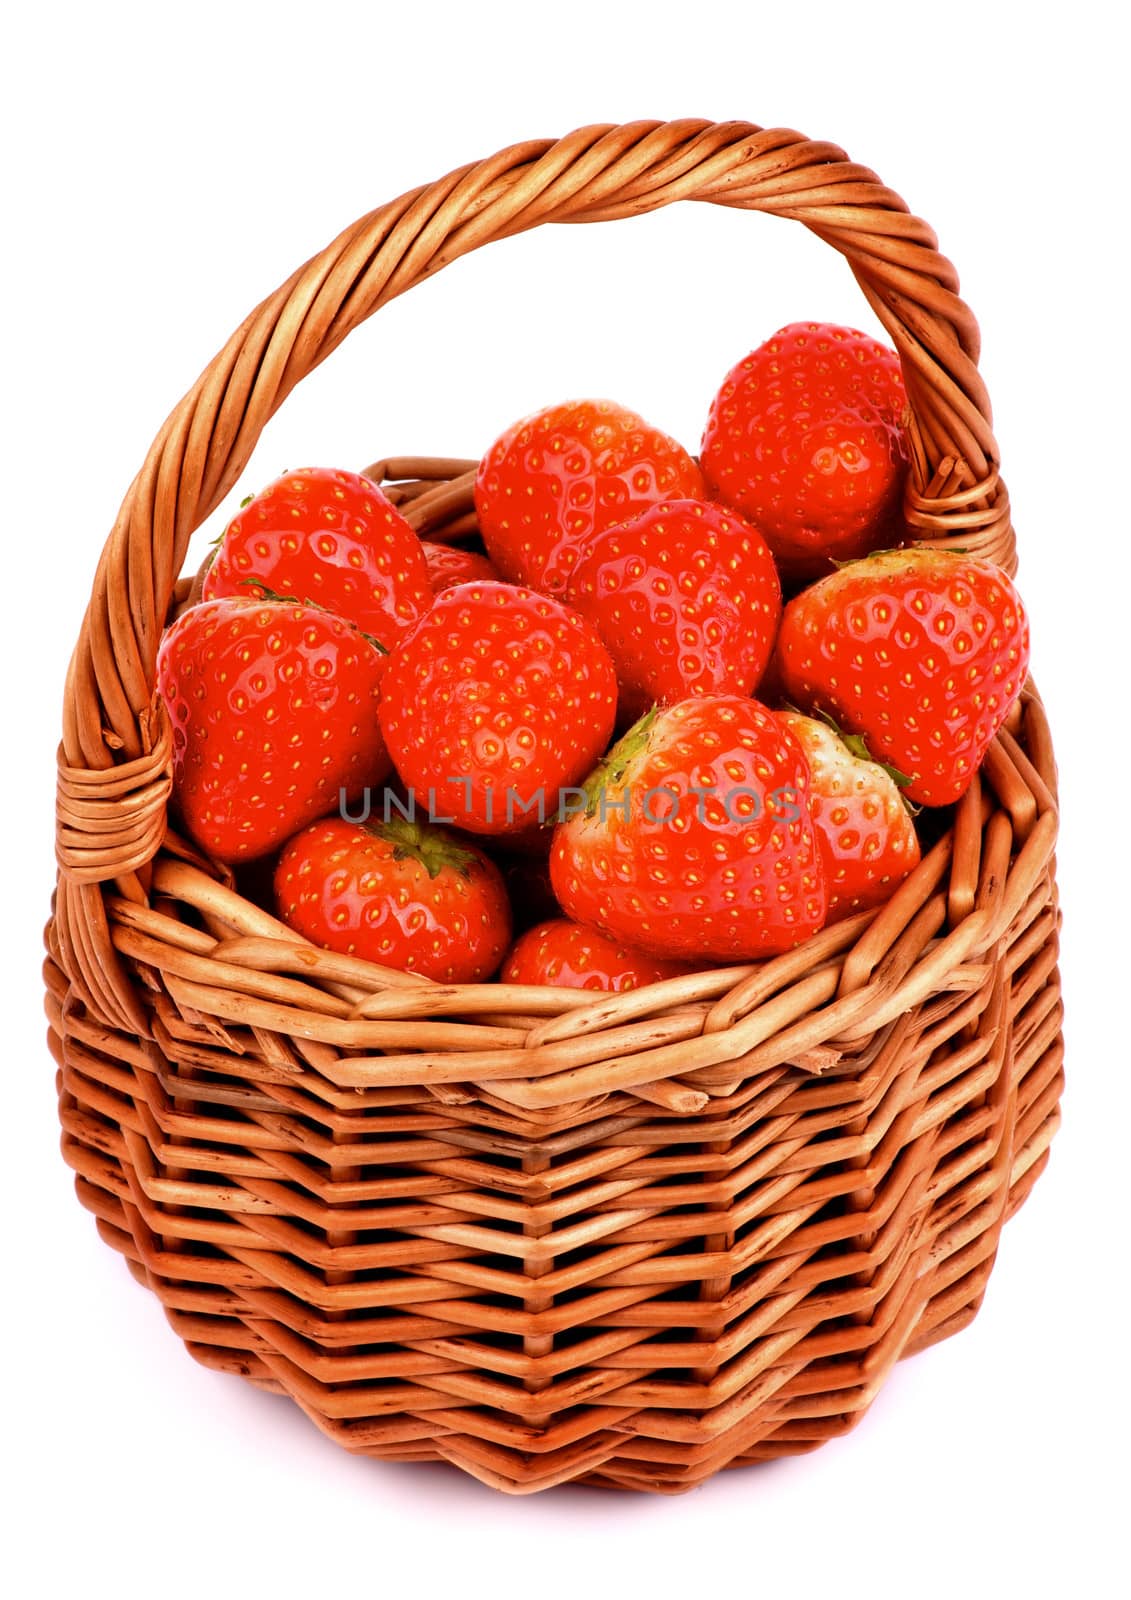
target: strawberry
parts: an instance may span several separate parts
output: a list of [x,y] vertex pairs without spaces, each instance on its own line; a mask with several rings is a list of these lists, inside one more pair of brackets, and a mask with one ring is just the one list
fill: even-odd
[[940,806],[957,800],[967,789],[988,746],[1021,691],[1029,666],[1029,629],[1022,602],[1011,580],[994,564],[954,551],[916,549],[881,553],[850,564],[797,595],[785,608],[778,643],[778,663],[786,694],[800,709],[821,711],[865,739],[870,755],[906,775],[905,796],[921,805]]
[[569,917],[660,958],[735,961],[781,952],[821,926],[826,910],[826,891],[813,822],[808,811],[809,775],[805,757],[793,736],[766,707],[744,697],[723,695],[693,698],[646,715],[612,750],[587,783],[584,809],[559,823],[551,852],[551,879],[559,902]]
[[414,531],[373,482],[350,471],[308,469],[288,473],[246,503],[229,525],[203,583],[204,600],[236,595],[273,594],[319,605],[349,621],[378,640],[386,649],[431,606],[433,594],[423,549]]
[[549,407],[510,426],[486,452],[475,479],[475,501],[480,528],[492,561],[503,577],[548,594],[561,594],[580,545],[594,532],[625,520],[653,503],[678,498],[704,498],[706,488],[698,465],[678,443],[621,406],[606,400],[579,400]]
[[783,328],[731,370],[714,399],[702,443],[702,468],[716,496],[757,523],[788,578],[811,577],[830,570],[834,561],[853,558],[902,537],[897,519],[907,464],[907,447],[900,423],[907,402],[899,362],[895,352],[857,330],[825,323],[796,323]]
[[214,858],[231,863],[266,854],[295,831],[339,804],[340,792],[379,782],[390,768],[378,723],[377,706],[386,659],[360,632],[341,619],[319,609],[276,601],[224,598],[189,607],[170,628],[159,646],[157,683],[172,720],[174,739],[174,796],[189,834]]
[[617,671],[622,719],[632,722],[655,702],[670,703],[698,693],[751,694],[770,658],[781,609],[780,585],[772,557],[761,535],[733,511],[701,501],[679,500],[652,506],[630,521],[595,535],[586,542],[568,580],[564,599],[594,624],[608,648]]
[[810,812],[816,827],[829,895],[827,923],[883,903],[920,860],[920,847],[914,824],[891,772],[865,757],[855,736],[842,737],[829,724],[795,712],[782,711],[778,719],[790,730],[804,751],[811,773]]
[[512,916],[499,868],[478,848],[455,838],[446,830],[395,814],[387,820],[360,825],[338,817],[316,822],[293,837],[280,854],[274,877],[277,911],[288,926],[319,946],[448,983],[480,982],[492,976],[510,941]]
[[500,575],[487,557],[474,551],[422,540],[421,547],[425,556],[429,578],[434,594],[461,583],[472,581],[497,581]]
[[555,918],[530,929],[517,940],[506,957],[499,977],[503,983],[555,986],[621,992],[680,975],[689,970],[684,964],[657,960],[568,919]]
[[616,682],[610,655],[589,623],[554,600],[500,581],[459,585],[438,596],[431,611],[390,657],[380,712],[383,733],[400,777],[433,812],[475,833],[521,832],[554,813],[559,789],[582,780],[607,745],[615,720]]

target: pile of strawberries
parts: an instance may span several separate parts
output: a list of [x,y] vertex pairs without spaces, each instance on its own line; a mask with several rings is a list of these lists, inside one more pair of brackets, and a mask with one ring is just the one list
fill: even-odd
[[790,948],[831,920],[882,904],[920,860],[915,811],[951,805],[965,792],[1028,674],[1028,627],[1018,594],[1002,570],[962,552],[910,550],[900,513],[908,461],[903,380],[895,353],[853,329],[812,323],[787,326],[732,369],[712,404],[698,462],[671,438],[610,401],[554,405],[506,429],[482,458],[474,490],[482,547],[464,549],[424,543],[374,483],[349,471],[293,471],[244,504],[222,538],[197,603],[182,613],[161,642],[157,679],[175,730],[175,805],[186,833],[218,863],[267,863],[276,915],[314,943],[451,983],[483,980],[623,989],[702,967],[755,960]]

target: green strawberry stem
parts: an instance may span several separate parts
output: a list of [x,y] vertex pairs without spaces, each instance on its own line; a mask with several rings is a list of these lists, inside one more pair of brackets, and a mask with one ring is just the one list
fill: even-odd
[[377,837],[392,845],[395,861],[413,859],[425,868],[430,879],[435,879],[445,870],[455,871],[465,878],[469,877],[477,858],[473,851],[460,845],[454,837],[444,830],[404,816],[394,816],[385,821],[367,824],[367,830]]
[[643,714],[613,746],[587,779],[583,787],[586,803],[585,815],[590,818],[597,811],[602,793],[620,788],[629,765],[646,749],[659,708],[655,706]]

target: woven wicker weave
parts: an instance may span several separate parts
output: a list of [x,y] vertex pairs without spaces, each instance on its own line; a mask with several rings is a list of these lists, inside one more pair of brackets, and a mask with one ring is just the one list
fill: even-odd
[[[82,1200],[198,1360],[286,1393],[348,1450],[394,1459],[444,1459],[505,1490],[529,1492],[568,1480],[670,1492],[690,1488],[721,1467],[808,1449],[853,1426],[895,1360],[961,1328],[979,1307],[1002,1227],[1045,1163],[1062,1083],[1055,885],[1055,771],[1045,713],[1031,684],[947,828],[887,907],[825,930],[796,951],[756,966],[688,977],[622,996],[489,985],[448,988],[312,949],[234,891],[228,878],[167,829],[171,731],[152,687],[159,632],[189,586],[177,580],[189,537],[236,482],[265,423],[295,385],[380,305],[475,247],[548,221],[617,219],[690,198],[796,218],[843,255],[902,357],[913,415],[908,520],[920,538],[977,551],[1014,570],[1013,533],[977,360],[978,331],[930,229],[837,147],[744,124],[677,123],[589,129],[507,150],[370,213],[293,276],[248,318],[166,422],[129,494],[104,552],[67,683],[58,801],[58,889],[45,966],[66,1153]],[[417,525],[449,539],[474,526],[467,462],[397,461],[376,466]]]

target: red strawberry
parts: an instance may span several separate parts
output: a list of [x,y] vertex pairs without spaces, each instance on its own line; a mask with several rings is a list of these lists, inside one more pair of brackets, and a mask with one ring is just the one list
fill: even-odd
[[551,879],[560,904],[570,917],[661,958],[709,958],[724,962],[760,957],[792,947],[821,925],[826,911],[826,892],[814,828],[808,809],[809,773],[801,748],[774,714],[756,702],[736,695],[694,698],[647,715],[617,744],[587,784],[587,807],[558,826],[551,854]]
[[158,687],[168,707],[174,730],[174,795],[189,833],[212,857],[231,863],[267,853],[301,827],[338,805],[341,791],[379,782],[390,769],[376,714],[386,659],[360,632],[341,619],[319,609],[273,601],[227,598],[190,607],[171,627],[160,645],[157,667]]
[[322,947],[449,983],[483,982],[495,971],[510,941],[512,918],[500,871],[480,849],[457,840],[445,830],[393,814],[388,821],[359,825],[337,817],[314,823],[291,839],[279,858],[274,881],[278,914],[290,927]]
[[632,520],[588,539],[567,584],[565,600],[594,624],[608,648],[617,671],[622,720],[633,720],[654,703],[671,703],[695,694],[753,692],[770,658],[781,609],[780,585],[772,556],[758,532],[723,506],[683,499],[653,506]]
[[956,800],[967,790],[988,746],[1021,691],[1029,666],[1029,629],[1021,599],[1006,574],[989,562],[955,552],[916,549],[878,554],[845,567],[797,595],[784,610],[777,657],[786,693],[800,708],[821,711],[866,740],[870,755],[906,775],[905,796],[921,805],[940,806]]
[[499,978],[505,983],[554,986],[621,992],[678,976],[691,969],[681,963],[659,961],[567,919],[557,917],[530,929],[515,942],[503,965]]
[[492,561],[504,578],[552,595],[562,592],[581,543],[591,535],[658,502],[678,498],[704,498],[705,486],[699,467],[678,443],[624,408],[608,400],[582,400],[551,406],[512,425],[491,445],[478,470],[474,494],[480,527]]
[[730,371],[712,405],[702,444],[702,470],[718,497],[757,523],[788,576],[812,576],[830,570],[833,560],[847,560],[902,537],[896,521],[908,454],[900,422],[907,401],[896,353],[859,331],[825,323],[795,323],[782,329]]
[[434,815],[477,833],[518,832],[554,813],[559,789],[582,780],[607,744],[614,724],[616,703],[615,673],[609,655],[592,626],[557,602],[517,586],[498,582],[463,584],[438,596],[432,610],[390,657],[381,706],[381,726],[398,773]]
[[244,505],[229,525],[204,581],[203,599],[254,594],[256,580],[261,591],[318,605],[348,620],[377,639],[386,649],[431,606],[433,595],[424,554],[415,532],[374,483],[356,473],[327,469],[307,469],[286,474]]
[[829,894],[828,923],[885,902],[920,860],[920,847],[914,824],[890,771],[865,757],[855,736],[842,738],[827,723],[790,711],[782,711],[778,718],[794,735],[806,755],[811,775],[810,809],[817,831]]
[[471,581],[497,581],[500,575],[487,557],[474,551],[422,540],[421,547],[425,556],[429,578],[435,594],[458,584]]

